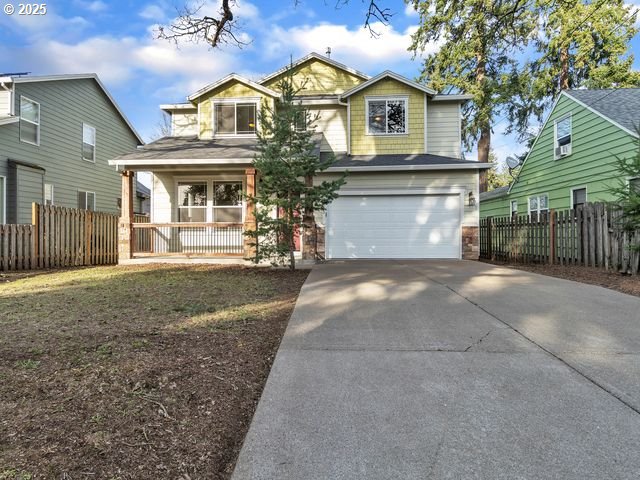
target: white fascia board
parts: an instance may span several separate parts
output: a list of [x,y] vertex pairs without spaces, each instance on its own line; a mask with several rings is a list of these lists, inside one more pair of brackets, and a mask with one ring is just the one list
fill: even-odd
[[159,105],[160,109],[165,111],[186,110],[197,110],[197,106],[190,103],[186,103],[184,104],[163,104]]
[[360,91],[386,78],[391,78],[406,85],[424,92],[434,97],[438,93],[430,88],[409,79],[389,70],[386,70],[365,82],[341,94],[340,98],[343,99],[347,98]]
[[9,116],[5,117],[0,117],[0,125],[3,125],[15,123],[19,121],[19,117],[15,116]]
[[445,94],[436,94],[432,99],[432,101],[453,101],[464,102],[472,99],[474,97],[469,94],[453,94],[449,95]]
[[240,164],[251,164],[253,160],[252,158],[240,158],[218,159],[137,159],[124,159],[120,160],[116,159],[108,161],[109,165],[114,166],[125,166],[136,165],[140,166],[153,165],[219,165],[229,164],[233,165]]
[[464,164],[460,165],[448,164],[416,165],[370,166],[338,167],[330,167],[324,171],[329,172],[342,172],[346,171],[355,172],[386,171],[409,171],[432,170],[459,170],[482,169],[486,169],[491,168],[491,164],[477,162],[479,163],[477,165],[471,164]]
[[308,99],[300,98],[296,99],[296,103],[304,106],[321,105],[347,105],[343,103],[337,98],[333,99]]
[[311,53],[280,69],[262,78],[258,83],[262,84],[302,64],[311,59],[316,59],[359,77],[367,81],[371,76],[347,66],[341,63],[319,54],[315,52],[311,52]]
[[260,84],[234,73],[232,73],[215,82],[208,85],[187,97],[188,101],[193,101],[205,94],[229,82],[234,80],[244,84],[269,96],[276,98],[281,98],[279,93]]

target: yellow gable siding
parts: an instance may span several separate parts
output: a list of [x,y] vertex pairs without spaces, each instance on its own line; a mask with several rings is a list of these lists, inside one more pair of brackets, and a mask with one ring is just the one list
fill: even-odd
[[[414,88],[392,79],[384,79],[357,93],[350,97],[351,145],[351,154],[357,155],[366,154],[413,154],[424,153],[424,124],[425,120],[424,109],[424,93]],[[394,95],[408,95],[408,134],[398,135],[366,135],[366,113],[365,96],[391,96]]]
[[[300,91],[299,95],[340,94],[358,85],[364,81],[360,78],[345,71],[316,59],[312,59],[294,68],[293,78],[294,86],[299,89],[304,84],[304,89]],[[277,91],[279,90],[277,84],[284,77],[284,73],[268,81],[265,86]]]
[[262,105],[268,104],[273,108],[273,99],[263,93],[235,80],[233,80],[209,92],[198,99],[200,108],[199,113],[200,119],[199,136],[202,138],[211,138],[213,135],[213,105],[216,99],[225,98],[239,98],[248,97],[259,98]]

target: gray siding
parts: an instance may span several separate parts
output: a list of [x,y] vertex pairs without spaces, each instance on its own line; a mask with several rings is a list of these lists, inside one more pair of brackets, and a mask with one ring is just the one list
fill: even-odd
[[[9,213],[8,218],[8,223],[19,223],[17,224],[31,223],[32,217],[32,203],[42,201],[43,193],[43,170],[17,165],[12,167],[10,177],[14,177],[14,184],[16,187],[13,191],[13,207]],[[15,192],[20,192],[17,197]]]
[[460,110],[460,106],[458,102],[428,101],[427,106],[427,153],[438,155],[460,158],[461,154]]
[[[96,192],[96,210],[114,213],[119,213],[117,204],[121,189],[120,174],[107,164],[108,160],[136,148],[138,141],[110,101],[93,79],[79,79],[15,84],[15,113],[19,114],[20,94],[40,103],[40,146],[19,142],[19,123],[0,126],[0,176],[10,177],[8,159],[35,164],[45,169],[43,182],[54,184],[54,201],[57,206],[77,207],[77,190]],[[41,187],[38,198],[34,197],[33,188],[23,191],[20,182],[9,182],[7,219],[18,217],[24,219],[23,211],[30,210],[32,201],[42,201],[43,192]],[[83,122],[96,128],[96,163],[88,162],[82,159],[82,126]]]

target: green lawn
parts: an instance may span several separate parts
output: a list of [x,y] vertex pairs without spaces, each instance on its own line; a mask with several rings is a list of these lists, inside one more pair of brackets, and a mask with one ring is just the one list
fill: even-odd
[[296,298],[307,273],[235,267],[152,265],[124,267],[100,267],[39,274],[0,284],[0,480],[38,478],[177,478],[228,478]]

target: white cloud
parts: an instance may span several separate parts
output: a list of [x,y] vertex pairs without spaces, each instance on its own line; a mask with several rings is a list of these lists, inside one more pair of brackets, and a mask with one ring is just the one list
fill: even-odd
[[107,10],[108,6],[106,3],[100,0],[90,1],[86,1],[76,0],[74,3],[87,10],[91,12],[96,13],[101,12]]
[[139,13],[139,16],[145,19],[150,20],[157,22],[161,22],[166,19],[166,15],[164,9],[160,5],[154,4],[149,4],[142,9]]
[[404,11],[405,15],[409,17],[416,17],[418,16],[418,12],[415,10],[412,4],[407,4]]
[[[265,54],[272,58],[280,58],[291,52],[295,57],[307,54],[312,51],[323,53],[329,45],[332,50],[332,58],[351,66],[373,73],[377,73],[398,64],[405,63],[411,59],[411,53],[407,51],[411,41],[411,34],[416,31],[417,26],[412,26],[401,32],[394,30],[392,26],[387,26],[380,23],[372,23],[372,29],[380,35],[376,38],[365,28],[350,29],[345,25],[323,23],[312,26],[308,25],[286,29],[274,27],[271,37],[265,39]],[[437,50],[438,46],[434,44],[427,47],[426,54]]]

